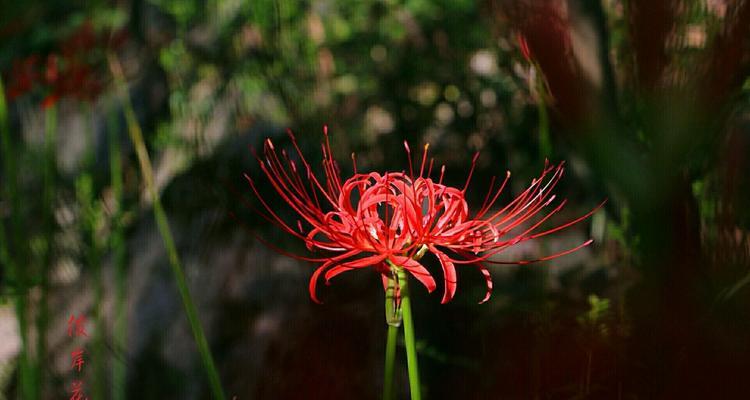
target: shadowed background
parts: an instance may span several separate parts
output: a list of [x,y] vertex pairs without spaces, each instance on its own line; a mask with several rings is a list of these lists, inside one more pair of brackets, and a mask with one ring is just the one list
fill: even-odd
[[[351,172],[350,153],[356,152],[359,171],[407,169],[404,139],[415,149],[428,141],[437,165],[446,164],[446,183],[461,187],[475,152],[481,152],[467,195],[473,210],[481,205],[492,176],[513,172],[508,192],[518,195],[542,169],[546,160],[567,162],[566,175],[554,191],[570,203],[556,221],[572,220],[607,198],[607,205],[591,218],[555,235],[516,246],[500,255],[505,260],[531,259],[561,251],[592,237],[595,244],[565,257],[526,266],[491,266],[496,288],[488,304],[476,305],[484,294],[484,280],[476,267],[459,267],[457,298],[445,305],[417,285],[412,289],[424,397],[428,399],[715,398],[745,396],[750,359],[750,267],[748,151],[750,147],[750,1],[533,0],[377,0],[356,1],[219,0],[49,1],[0,5],[0,66],[5,102],[1,103],[0,238],[0,387],[5,398],[53,399],[70,395],[70,351],[86,348],[85,389],[90,398],[201,399],[212,397],[157,225],[128,130],[127,107],[112,78],[111,56],[122,64],[132,108],[154,166],[154,178],[224,390],[238,399],[378,399],[382,392],[385,329],[381,280],[373,270],[345,274],[318,290],[324,305],[312,304],[306,287],[314,266],[278,255],[253,238],[255,234],[289,251],[304,254],[305,246],[252,213],[258,204],[242,175],[248,172],[285,218],[294,218],[263,178],[250,150],[269,136],[280,149],[292,147],[284,129],[292,128],[312,165],[319,167],[323,124],[329,126],[333,151],[347,177]],[[70,315],[86,315],[89,337],[81,341],[66,336]],[[408,398],[406,364],[399,351],[396,382],[400,398]],[[439,262],[426,256],[425,263],[442,286]]]

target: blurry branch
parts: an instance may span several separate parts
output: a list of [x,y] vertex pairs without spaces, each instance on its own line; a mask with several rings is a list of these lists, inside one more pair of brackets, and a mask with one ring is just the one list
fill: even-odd
[[593,28],[596,33],[597,44],[596,45],[598,60],[601,67],[602,78],[601,93],[600,97],[609,109],[609,113],[612,118],[616,118],[619,114],[619,109],[617,87],[614,70],[611,58],[610,37],[608,26],[607,16],[602,6],[601,0],[581,0],[584,13],[591,21]]
[[704,95],[703,104],[718,112],[725,108],[728,100],[732,100],[750,74],[750,54],[748,50],[750,46],[750,0],[739,0],[732,3],[727,13],[727,20],[725,24],[725,29],[718,34],[712,46],[706,54],[706,61],[708,65],[708,70],[706,76],[710,78],[702,82]]
[[123,103],[126,121],[130,137],[134,146],[147,192],[152,203],[155,219],[167,251],[174,278],[180,294],[191,329],[199,351],[214,399],[224,400],[225,396],[220,382],[219,375],[210,352],[209,345],[197,314],[197,310],[192,299],[169,225],[167,217],[160,200],[153,178],[153,170],[141,130],[132,106],[127,89],[125,77],[120,63],[115,54],[109,52],[108,57],[110,69],[115,80],[116,88],[120,95]]
[[[710,47],[695,57],[673,50],[683,44],[681,29],[687,26],[685,20],[697,2],[678,0],[629,0],[624,18],[628,22],[627,33],[631,48],[617,50],[634,53],[634,62],[617,65],[636,82],[617,89],[608,57],[609,48],[601,2],[597,0],[551,0],[542,2],[497,0],[503,17],[527,39],[530,50],[547,80],[554,102],[552,107],[572,146],[633,212],[632,235],[639,245],[632,249],[642,276],[632,293],[638,293],[628,304],[636,327],[630,343],[650,372],[691,375],[697,370],[680,361],[701,355],[702,349],[696,343],[705,344],[711,337],[699,328],[701,299],[695,294],[704,287],[709,256],[715,251],[701,236],[701,217],[693,186],[700,178],[716,171],[716,159],[727,156],[718,147],[728,135],[727,122],[740,105],[735,99],[747,78],[750,65],[747,49],[750,42],[750,1],[738,1],[729,6],[723,29]],[[746,285],[750,278],[742,278],[726,294],[730,296]],[[619,113],[615,99],[618,89],[627,96],[619,97],[625,108]],[[663,349],[657,358],[648,351],[649,346],[659,346]],[[593,57],[598,48],[599,65],[589,65]],[[605,84],[596,85],[600,71]],[[638,375],[647,369],[628,371]],[[591,26],[595,26],[596,36],[590,35]],[[583,10],[570,5],[584,5]]]
[[[495,9],[498,17],[512,21],[513,26],[526,40],[531,53],[546,81],[553,100],[550,106],[557,111],[556,116],[566,126],[578,125],[591,115],[586,111],[596,106],[594,93],[600,81],[600,67],[590,53],[589,44],[583,42],[590,39],[588,34],[571,36],[571,18],[563,10],[565,4],[561,1],[547,1],[541,2],[527,1],[496,0]],[[585,64],[590,67],[586,72],[589,80],[584,79],[584,74],[578,61],[582,56],[589,61]]]
[[637,85],[647,92],[654,91],[662,78],[663,74],[668,62],[665,46],[669,34],[672,30],[677,0],[631,0],[626,2],[629,27],[628,31],[633,49],[633,56],[635,60]]
[[[560,0],[538,2],[527,0],[518,1],[494,0],[492,4],[496,19],[505,20],[525,39],[532,58],[541,76],[547,83],[551,100],[547,104],[554,120],[561,129],[552,129],[557,133],[563,133],[601,174],[601,177],[614,184],[625,193],[649,194],[648,183],[643,177],[649,177],[649,167],[641,158],[642,151],[629,127],[621,119],[616,94],[618,90],[611,61],[606,17],[599,1],[590,0],[571,1],[576,7],[568,7],[568,2]],[[612,214],[617,214],[618,209],[611,209]],[[607,151],[614,148],[619,151]]]

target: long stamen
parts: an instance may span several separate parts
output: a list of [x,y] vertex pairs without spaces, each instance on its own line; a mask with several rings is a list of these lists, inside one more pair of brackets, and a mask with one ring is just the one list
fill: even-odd
[[423,175],[426,159],[429,146],[429,143],[426,143],[424,146],[422,163],[421,164],[420,170],[419,177],[422,177]]
[[462,188],[462,192],[465,192],[471,180],[476,164],[476,162],[479,156],[479,152],[476,152],[472,160],[471,167],[470,171],[463,189]]
[[336,162],[333,157],[330,145],[329,134],[328,129],[328,125],[324,125],[323,130],[325,139],[325,143],[327,158],[329,165],[330,176],[328,177],[333,181],[332,185],[337,191],[332,193],[334,198],[339,192],[341,188],[340,173],[338,166]]
[[[308,204],[304,195],[298,190],[293,190],[293,185],[288,175],[281,165],[274,151],[266,151],[266,162],[264,163],[259,159],[261,168],[265,173],[272,184],[283,198],[303,216],[309,216],[316,219],[320,219],[321,213],[319,209],[311,208]],[[269,149],[273,146],[269,140]]]
[[409,167],[410,177],[413,182],[414,179],[414,175],[413,170],[411,153],[410,148],[407,141],[404,141],[404,146],[407,154]]
[[484,209],[487,204],[488,201],[492,192],[496,178],[496,176],[492,176],[487,193],[481,207],[480,206],[480,211]]
[[301,150],[291,129],[287,129],[287,134],[291,139],[292,143],[300,158],[306,168],[308,172],[308,177],[313,184],[317,187],[334,208],[337,208],[337,202],[328,194],[319,181],[312,172],[312,169],[310,165],[306,160]]
[[524,265],[554,259],[572,253],[593,243],[593,239],[590,239],[572,248],[568,249],[543,257],[531,260],[507,261],[501,261],[489,260],[488,258],[498,253],[500,250],[488,253],[474,259],[460,260],[454,261],[455,264],[472,264],[478,262],[482,262],[490,264],[505,265]]
[[475,219],[479,219],[483,217],[486,212],[490,209],[502,192],[510,178],[511,174],[510,171],[506,171],[506,177],[505,179],[490,202],[485,206],[475,215]]
[[584,220],[592,215],[602,207],[603,207],[607,200],[605,200],[598,205],[592,210],[582,216],[578,218],[565,224],[559,226],[555,228],[549,229],[549,230],[532,235],[531,238],[535,238],[547,235],[551,233],[555,232],[573,225],[583,220]]

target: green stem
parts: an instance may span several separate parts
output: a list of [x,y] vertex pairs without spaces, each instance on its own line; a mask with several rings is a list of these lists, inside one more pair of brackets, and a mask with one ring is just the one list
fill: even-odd
[[8,280],[16,287],[13,294],[21,341],[21,347],[19,357],[19,391],[24,399],[37,399],[33,377],[33,370],[29,352],[28,326],[26,315],[26,282],[24,270],[17,267],[16,259],[24,260],[24,248],[21,243],[22,236],[20,226],[20,204],[17,192],[16,154],[10,135],[7,117],[7,107],[4,96],[5,92],[1,76],[0,79],[0,145],[2,152],[4,175],[3,194],[11,208],[9,228],[10,237],[5,236],[6,228],[0,216],[0,263],[6,266],[8,273]]
[[95,325],[91,335],[93,343],[92,362],[94,374],[92,398],[104,398],[104,378],[103,374],[105,366],[104,357],[104,342],[105,332],[101,308],[103,296],[103,284],[101,266],[101,260],[102,246],[97,227],[101,217],[100,206],[96,200],[92,175],[86,167],[82,175],[76,181],[76,194],[81,210],[81,231],[87,234],[85,238],[86,250],[86,260],[91,276],[91,280],[94,287],[94,299],[93,310]]
[[152,167],[143,136],[129,97],[122,68],[114,54],[109,54],[109,63],[118,89],[122,97],[126,122],[131,140],[134,146],[141,170],[141,174],[153,204],[153,209],[157,226],[167,251],[173,275],[181,297],[190,326],[200,354],[213,396],[217,400],[224,400],[225,396],[220,381],[205,335],[197,315],[197,311],[192,299],[171,232],[168,221],[153,180]]
[[127,316],[126,303],[127,283],[126,266],[127,260],[122,216],[123,210],[123,181],[120,142],[118,131],[117,113],[110,111],[107,117],[107,126],[109,146],[111,183],[113,200],[112,232],[111,243],[113,251],[113,260],[115,271],[115,302],[114,341],[113,374],[112,380],[113,400],[126,400],[126,373],[125,354],[127,335]]
[[390,324],[388,327],[388,332],[386,348],[385,369],[384,387],[383,400],[392,400],[395,398],[394,393],[394,388],[393,379],[397,339],[399,328]]
[[45,234],[45,243],[40,271],[40,295],[37,319],[37,383],[39,392],[44,395],[45,378],[44,371],[47,365],[46,359],[47,351],[47,331],[49,316],[48,298],[49,286],[49,274],[51,270],[54,256],[55,224],[54,218],[56,189],[55,185],[56,171],[56,146],[57,108],[54,104],[45,109],[45,138],[44,161],[44,180]]
[[102,276],[101,260],[103,249],[103,244],[100,238],[98,228],[103,216],[100,205],[96,198],[95,177],[95,135],[91,120],[92,108],[89,103],[82,103],[81,111],[85,118],[84,128],[87,145],[83,160],[83,173],[81,178],[85,184],[80,195],[79,203],[85,208],[84,223],[84,231],[89,233],[88,244],[88,263],[91,271],[94,288],[94,314],[95,326],[93,336],[93,347],[92,362],[94,369],[93,398],[105,398],[105,339],[106,335],[102,307],[104,287]]
[[416,347],[414,328],[412,317],[411,302],[408,285],[408,280],[406,272],[403,268],[398,268],[398,281],[400,289],[401,299],[401,307],[403,319],[405,344],[406,348],[408,372],[411,398],[411,400],[421,400],[421,394]]
[[[397,339],[400,323],[400,311],[395,305],[394,293],[395,287],[395,281],[391,277],[388,281],[388,287],[386,291],[385,310],[386,308],[386,317],[388,328],[385,359],[384,381],[383,400],[394,400],[394,389],[393,380],[395,359]],[[395,320],[398,314],[398,321]]]
[[105,352],[105,338],[106,334],[102,310],[103,295],[104,289],[103,284],[101,264],[101,242],[99,238],[99,233],[97,229],[97,221],[100,215],[97,211],[92,217],[91,236],[90,263],[92,267],[92,277],[95,282],[94,306],[95,320],[94,345],[94,369],[93,398],[105,398],[105,372],[106,364],[104,360]]

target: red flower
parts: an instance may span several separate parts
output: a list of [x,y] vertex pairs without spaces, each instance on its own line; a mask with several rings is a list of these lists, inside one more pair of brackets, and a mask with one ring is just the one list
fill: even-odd
[[400,201],[394,193],[398,182],[404,178],[401,173],[385,173],[356,174],[342,183],[338,167],[331,154],[326,126],[324,130],[326,139],[323,149],[323,165],[325,180],[321,181],[315,175],[299,148],[293,134],[288,132],[302,165],[298,166],[285,152],[279,157],[270,138],[264,142],[264,159],[258,158],[260,167],[278,194],[300,217],[296,230],[279,216],[269,204],[261,197],[253,180],[247,174],[245,176],[266,211],[259,214],[288,233],[304,241],[309,250],[322,250],[333,254],[326,257],[312,258],[295,255],[279,250],[283,253],[299,259],[323,263],[314,273],[310,282],[310,295],[314,301],[319,302],[315,290],[319,276],[325,271],[326,282],[341,273],[354,269],[373,267],[387,277],[391,272],[388,262],[401,266],[411,273],[431,291],[436,287],[434,280],[422,265],[404,255],[415,246],[409,232],[405,230]]
[[[317,303],[316,287],[319,277],[323,272],[327,284],[334,277],[346,271],[371,267],[381,274],[384,284],[395,272],[394,268],[404,268],[432,292],[436,287],[435,279],[419,261],[428,252],[434,254],[442,266],[444,278],[443,303],[450,301],[456,292],[456,264],[476,264],[485,277],[488,290],[483,302],[490,297],[492,282],[485,263],[508,263],[491,260],[492,256],[514,244],[549,234],[574,224],[590,216],[596,209],[577,219],[552,229],[539,232],[537,228],[564,206],[565,201],[530,226],[525,225],[555,199],[549,194],[562,175],[562,164],[555,167],[546,167],[540,176],[520,195],[499,211],[488,214],[510,178],[510,172],[493,196],[494,178],[481,209],[472,217],[464,195],[470,181],[477,157],[475,156],[465,185],[461,190],[443,184],[444,166],[436,183],[431,178],[433,163],[431,159],[425,175],[428,145],[424,149],[419,175],[414,175],[409,147],[405,144],[409,160],[409,174],[395,172],[358,174],[353,154],[354,175],[342,183],[338,165],[332,158],[326,126],[323,156],[324,181],[317,178],[302,153],[293,134],[288,132],[301,163],[300,167],[282,150],[280,158],[269,138],[264,144],[263,158],[257,157],[262,170],[277,193],[299,216],[296,227],[282,219],[260,194],[253,180],[245,175],[265,211],[259,215],[305,242],[309,250],[319,250],[331,254],[318,259],[288,253],[264,241],[267,245],[295,258],[322,263],[310,279],[310,295]],[[567,254],[591,243],[590,239],[575,248],[536,260],[546,260]],[[515,261],[524,264],[532,261]]]
[[[102,73],[99,68],[101,63],[101,51],[108,45],[107,39],[109,35],[97,36],[92,23],[87,21],[69,36],[61,41],[57,50],[47,56],[45,64],[39,64],[39,55],[33,55],[20,61],[15,61],[9,77],[9,86],[6,94],[10,100],[33,91],[41,92],[45,96],[42,101],[42,107],[46,108],[52,106],[60,99],[64,97],[71,97],[84,101],[94,101],[104,89],[104,82]],[[109,48],[115,48],[121,45],[126,37],[126,32],[122,30],[113,33]]]

